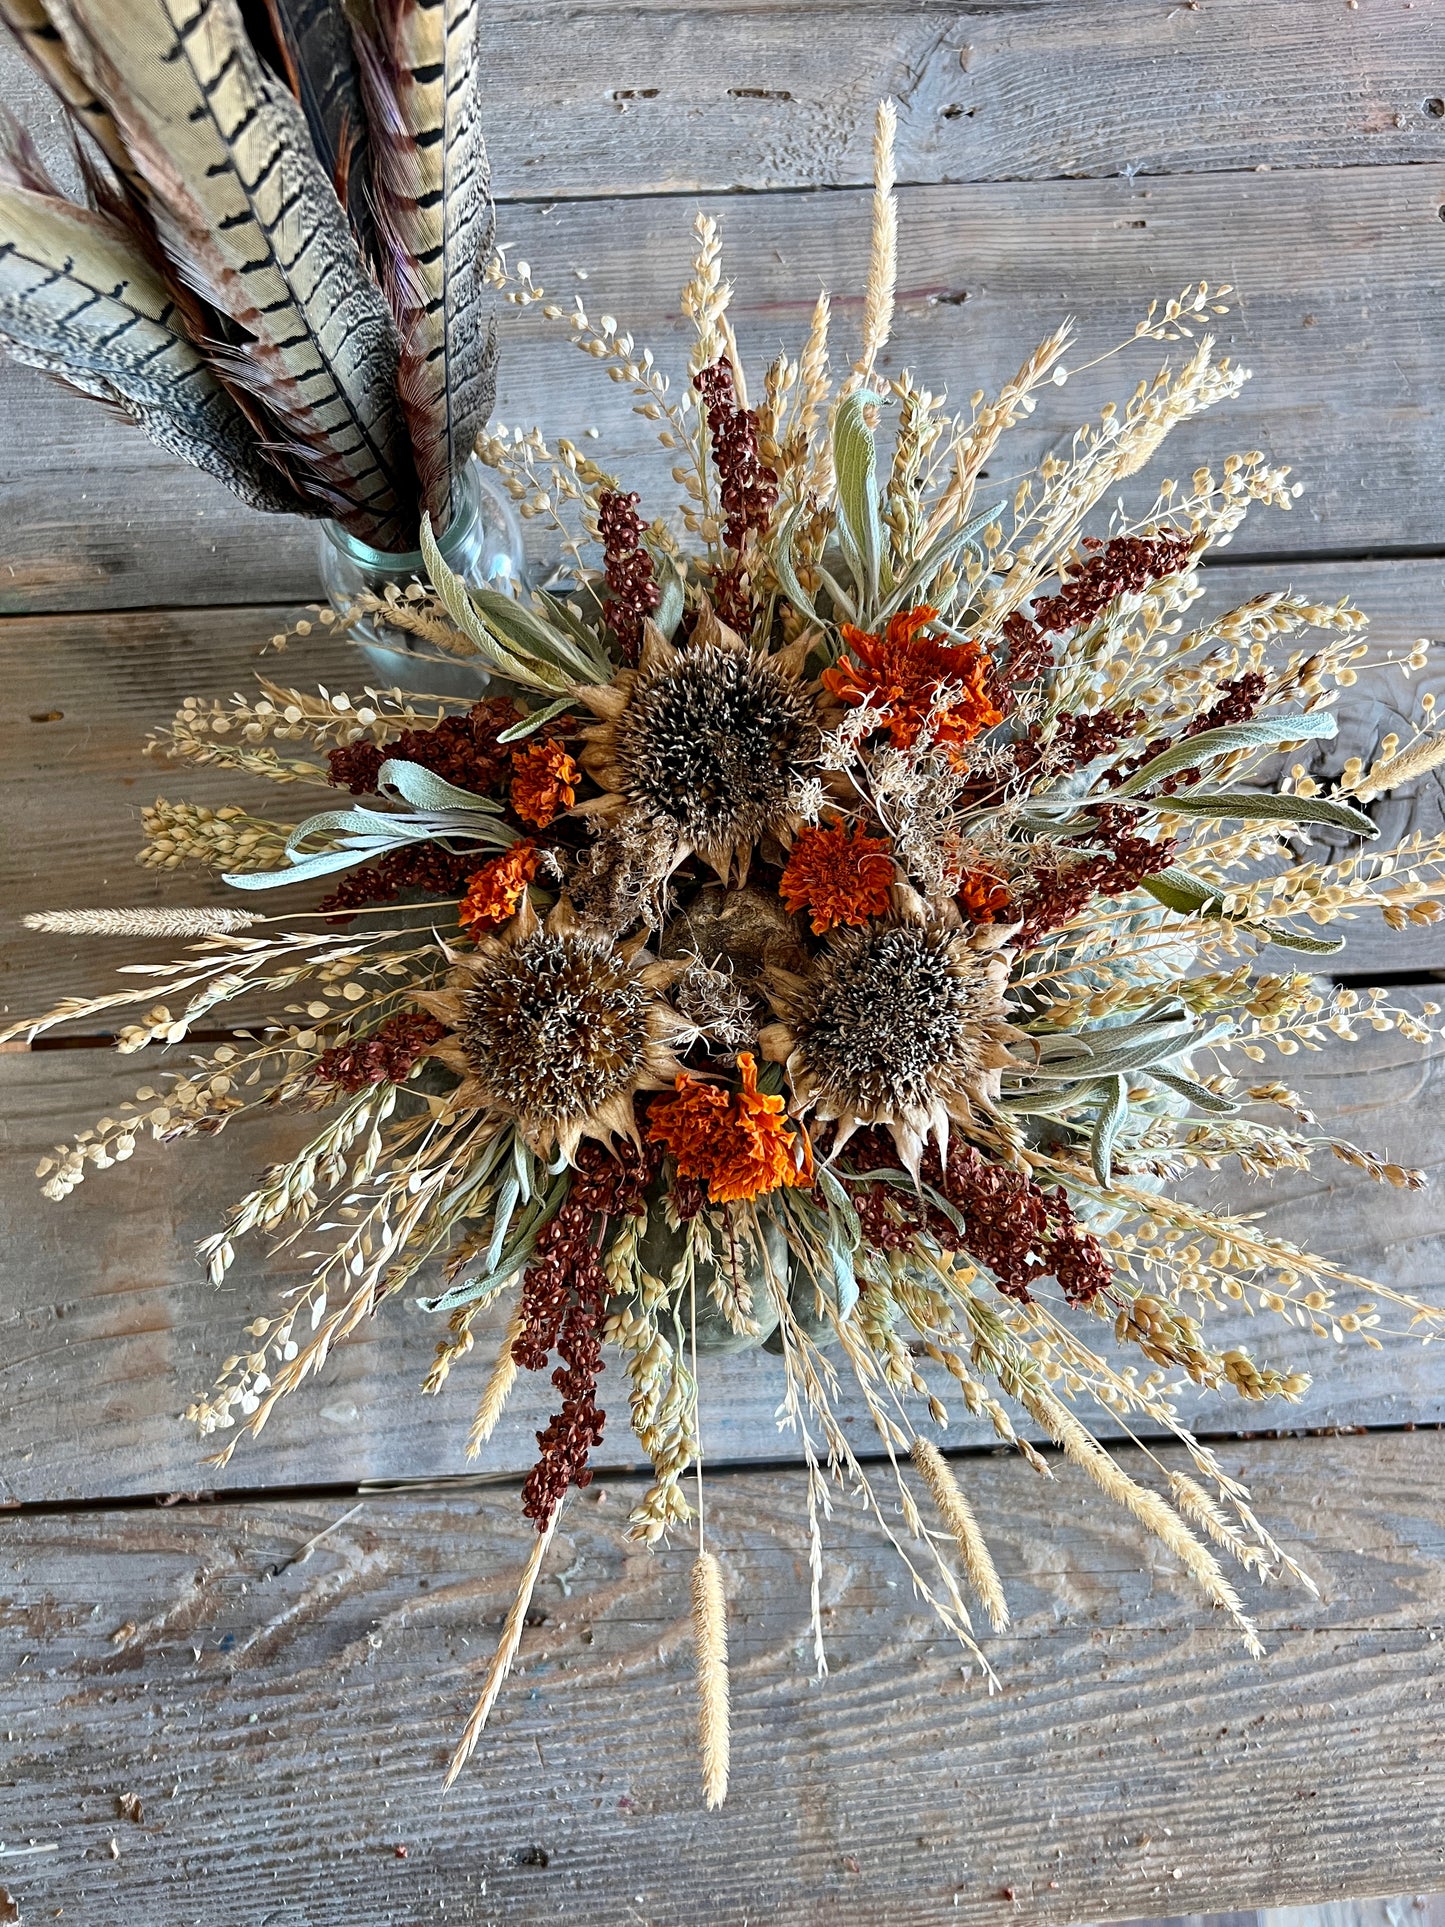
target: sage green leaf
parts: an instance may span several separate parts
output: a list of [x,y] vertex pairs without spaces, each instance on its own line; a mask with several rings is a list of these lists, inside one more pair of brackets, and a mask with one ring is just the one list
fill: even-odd
[[1128,1115],[1128,1084],[1125,1076],[1117,1074],[1101,1082],[1099,1087],[1100,1103],[1096,1120],[1090,1139],[1090,1158],[1094,1174],[1101,1187],[1107,1189],[1111,1182],[1113,1148],[1119,1132]]
[[610,681],[614,665],[599,646],[587,650],[560,629],[551,625],[511,595],[479,585],[466,590],[472,605],[491,630],[514,653],[575,670],[586,682]]
[[685,609],[685,590],[683,580],[671,557],[661,550],[648,545],[660,594],[660,600],[652,615],[653,623],[669,641],[678,627]]
[[1345,937],[1316,937],[1297,932],[1272,921],[1245,917],[1227,917],[1223,907],[1225,892],[1217,887],[1203,883],[1175,865],[1167,870],[1144,881],[1142,887],[1164,906],[1181,914],[1221,918],[1236,924],[1242,931],[1259,936],[1279,947],[1311,955],[1335,955],[1345,948]]
[[1234,1115],[1241,1107],[1237,1102],[1221,1096],[1201,1083],[1178,1072],[1155,1069],[1147,1074],[1156,1082],[1186,1098],[1195,1109],[1217,1115]]
[[817,1170],[819,1184],[831,1211],[836,1211],[842,1219],[853,1248],[857,1248],[862,1243],[862,1230],[861,1221],[844,1187],[835,1174],[828,1166],[820,1164]]
[[1165,871],[1142,880],[1142,887],[1165,907],[1183,915],[1209,913],[1211,906],[1219,906],[1225,893],[1219,888],[1200,881],[1178,866],[1171,866]]
[[919,595],[946,562],[956,561],[966,546],[978,547],[973,538],[1004,512],[1007,503],[1002,501],[968,522],[961,530],[942,534],[913,564],[879,612],[880,621],[899,610],[915,606]]
[[832,434],[840,535],[865,599],[864,614],[870,612],[878,602],[883,561],[883,532],[878,500],[875,438],[865,419],[866,408],[880,406],[882,398],[868,389],[858,389],[844,398],[835,411]]
[[802,613],[816,620],[816,612],[810,599],[803,590],[796,574],[792,551],[793,532],[803,512],[804,504],[799,503],[789,514],[783,524],[773,548],[772,560],[775,574],[786,599]]
[[1107,801],[1129,797],[1174,773],[1239,751],[1269,749],[1296,742],[1334,738],[1337,732],[1337,720],[1331,711],[1317,711],[1306,714],[1262,717],[1205,731],[1176,743],[1112,791]]
[[499,744],[509,744],[524,739],[548,722],[572,707],[572,698],[563,697],[530,713],[498,735],[497,740]]
[[[555,695],[576,686],[577,678],[566,675],[546,661],[516,651],[483,620],[474,606],[466,586],[441,555],[432,533],[429,516],[423,514],[420,530],[420,546],[432,584],[452,620],[488,663],[508,679],[522,686]],[[582,680],[599,680],[589,675]]]
[[1230,820],[1282,821],[1296,824],[1313,823],[1331,825],[1373,840],[1379,833],[1379,826],[1357,806],[1334,799],[1273,793],[1240,788],[1217,792],[1189,792],[1148,800],[1146,807],[1162,811]]
[[1294,931],[1271,921],[1261,920],[1244,926],[1252,932],[1262,935],[1271,943],[1281,948],[1308,955],[1336,955],[1346,947],[1346,937],[1315,937]]

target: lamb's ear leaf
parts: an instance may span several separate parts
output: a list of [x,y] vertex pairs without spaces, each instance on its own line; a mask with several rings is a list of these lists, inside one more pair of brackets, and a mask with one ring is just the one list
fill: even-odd
[[453,785],[423,766],[403,759],[387,759],[379,768],[377,779],[379,792],[393,800],[398,797],[413,808],[422,811],[458,810],[496,815],[500,813],[502,805],[496,799],[485,797]]

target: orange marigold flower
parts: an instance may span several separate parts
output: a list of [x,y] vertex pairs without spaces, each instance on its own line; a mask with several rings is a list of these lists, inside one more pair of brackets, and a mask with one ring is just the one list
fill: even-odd
[[488,861],[468,878],[458,912],[458,920],[467,934],[475,936],[501,928],[516,912],[538,868],[539,854],[535,845],[525,839]]
[[811,1141],[784,1118],[784,1098],[758,1092],[756,1060],[747,1052],[736,1058],[744,1089],[731,1093],[681,1072],[676,1079],[675,1095],[654,1101],[648,1116],[648,1139],[663,1145],[682,1176],[706,1182],[710,1203],[746,1201],[785,1186],[803,1186],[813,1183]]
[[957,900],[967,916],[976,923],[991,923],[999,920],[1010,907],[1012,899],[1008,890],[1000,878],[985,870],[965,871],[957,893]]
[[512,807],[519,819],[544,829],[558,816],[572,807],[581,773],[576,762],[560,742],[552,740],[545,742],[533,742],[512,754],[513,774],[510,791]]
[[843,625],[841,634],[858,662],[843,661],[822,673],[824,687],[850,707],[871,701],[895,748],[911,748],[930,717],[939,689],[948,689],[951,700],[933,720],[933,739],[946,746],[960,746],[1003,719],[986,686],[992,662],[986,651],[972,641],[957,646],[938,642],[924,633],[938,611],[923,605],[891,617],[882,636]]
[[840,924],[861,925],[887,912],[895,874],[888,840],[865,834],[854,825],[851,832],[839,817],[821,826],[802,829],[795,839],[779,887],[789,911],[812,910],[812,931],[817,936]]

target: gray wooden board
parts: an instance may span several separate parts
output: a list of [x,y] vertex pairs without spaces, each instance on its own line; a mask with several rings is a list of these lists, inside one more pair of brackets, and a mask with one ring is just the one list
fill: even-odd
[[[60,995],[93,995],[118,987],[115,967],[130,960],[164,961],[175,945],[39,937],[18,926],[28,911],[104,906],[186,905],[236,899],[198,867],[163,873],[139,868],[140,809],[160,795],[215,805],[239,801],[262,817],[291,822],[324,805],[324,792],[172,766],[140,754],[148,731],[167,720],[187,693],[219,698],[252,687],[256,671],[307,688],[361,690],[374,676],[356,654],[318,633],[281,654],[257,652],[296,610],[274,607],[17,618],[0,622],[0,715],[6,780],[0,794],[0,1011],[9,1019],[43,1011]],[[1209,572],[1205,609],[1218,612],[1264,589],[1286,587],[1326,604],[1348,595],[1372,616],[1371,637],[1379,652],[1403,653],[1435,624],[1445,586],[1445,564],[1438,562],[1230,566]],[[1410,703],[1427,689],[1445,699],[1440,671],[1434,666],[1408,685],[1396,671],[1367,676],[1340,701],[1340,737],[1319,747],[1310,766],[1327,779],[1348,753],[1371,757],[1385,731],[1406,729]],[[1348,948],[1338,967],[1354,974],[1445,969],[1445,925],[1391,932],[1373,912],[1348,924]],[[1404,796],[1375,806],[1386,837],[1440,825],[1440,785],[1433,774]],[[325,887],[286,891],[265,908],[312,907]],[[70,1029],[105,1029],[92,1018]]]
[[[1253,445],[1296,467],[1309,490],[1290,517],[1255,515],[1237,540],[1240,553],[1293,555],[1438,546],[1436,431],[1445,307],[1440,298],[1445,166],[1426,165],[906,188],[900,196],[899,296],[894,339],[881,363],[955,395],[997,388],[1067,314],[1079,321],[1078,366],[1129,332],[1151,296],[1170,297],[1202,276],[1240,288],[1243,306],[1218,324],[1223,348],[1257,369],[1248,397],[1182,429],[1152,474],[1187,477],[1199,463]],[[164,458],[131,429],[35,374],[0,368],[0,403],[11,453],[1,495],[0,612],[303,598],[316,590],[314,529],[236,509],[221,489]],[[688,200],[631,198],[518,206],[506,212],[505,240],[564,301],[584,291],[593,316],[610,313],[677,371],[686,363],[677,299],[693,247]],[[837,295],[838,359],[854,353],[868,243],[868,195],[852,190],[708,198],[723,218],[739,339],[750,358],[799,347],[820,285]],[[498,420],[541,424],[550,437],[600,430],[595,453],[643,495],[649,514],[670,512],[677,491],[650,427],[631,412],[632,400],[534,311],[506,314]],[[1101,406],[1153,373],[1164,351],[1149,343],[1042,396],[1036,415],[1009,436],[990,477],[1001,492]]]
[[633,1489],[622,1481],[572,1500],[534,1598],[534,1623],[466,1780],[441,1802],[440,1773],[491,1652],[528,1540],[514,1495],[407,1495],[319,1501],[0,1518],[0,1728],[12,1736],[0,1792],[0,1838],[56,1851],[0,1862],[23,1918],[176,1927],[202,1919],[303,1927],[584,1920],[598,1927],[784,1926],[993,1927],[1319,1902],[1443,1884],[1445,1803],[1437,1766],[1445,1620],[1445,1442],[1425,1433],[1230,1446],[1224,1459],[1323,1593],[1241,1584],[1270,1650],[1254,1664],[1166,1555],[1068,1468],[1047,1483],[1014,1459],[983,1459],[960,1468],[1014,1607],[1013,1631],[984,1642],[1005,1688],[995,1697],[925,1614],[881,1535],[844,1499],[829,1526],[822,1596],[833,1675],[810,1678],[803,1484],[799,1475],[752,1471],[711,1480],[708,1521],[731,1599],[733,1789],[720,1815],[702,1811],[694,1759],[687,1546],[649,1556],[620,1539]]
[[[1350,10],[1329,0],[1211,0],[1208,8],[1119,7],[1110,0],[998,0],[937,5],[924,0],[792,0],[790,5],[723,5],[676,0],[577,7],[564,0],[512,0],[489,7],[483,65],[488,90],[487,141],[499,200],[859,185],[870,180],[873,109],[887,95],[899,105],[898,174],[906,182],[1043,179],[1414,162],[1445,157],[1435,23],[1428,7]],[[45,134],[53,117],[49,101],[8,43],[0,45],[0,95]]]
[[[92,1050],[0,1055],[0,1137],[7,1174],[0,1227],[0,1390],[8,1418],[0,1495],[26,1501],[462,1473],[466,1429],[497,1344],[504,1309],[478,1324],[479,1344],[435,1402],[418,1393],[442,1325],[405,1300],[388,1305],[342,1346],[321,1375],[279,1406],[259,1441],[244,1443],[223,1472],[203,1465],[203,1448],[178,1413],[241,1342],[242,1328],[305,1274],[300,1258],[244,1245],[223,1288],[205,1282],[191,1249],[278,1150],[299,1146],[309,1126],[301,1118],[243,1120],[218,1141],[141,1146],[125,1166],[92,1174],[65,1203],[46,1201],[29,1171],[60,1138],[116,1108],[153,1070]],[[1184,1388],[1179,1409],[1201,1431],[1445,1421],[1445,1352],[1399,1334],[1401,1317],[1386,1313],[1382,1351],[1317,1339],[1235,1309],[1209,1318],[1215,1337],[1245,1344],[1257,1359],[1312,1370],[1317,1383],[1299,1406],[1248,1404]],[[1327,1156],[1315,1174],[1256,1188],[1233,1176],[1208,1180],[1220,1209],[1264,1210],[1269,1228],[1364,1275],[1440,1302],[1445,1284],[1438,1190],[1402,1194],[1373,1184]],[[1445,1157],[1442,1054],[1427,1059],[1395,1034],[1368,1034],[1358,1044],[1272,1062],[1260,1074],[1286,1076],[1316,1112],[1374,1150],[1439,1172]],[[705,1449],[716,1461],[794,1459],[796,1444],[775,1422],[783,1382],[775,1359],[756,1354],[707,1361],[702,1398]],[[525,1471],[555,1396],[545,1375],[525,1374],[476,1471]],[[615,1357],[604,1375],[601,1403],[612,1412],[600,1463],[636,1465],[641,1454],[626,1424],[626,1380]],[[939,1374],[951,1421],[945,1443],[990,1443],[990,1428],[967,1417]],[[860,1399],[845,1393],[838,1404],[859,1451],[877,1446]],[[1084,1317],[1084,1335],[1110,1350],[1108,1329]]]

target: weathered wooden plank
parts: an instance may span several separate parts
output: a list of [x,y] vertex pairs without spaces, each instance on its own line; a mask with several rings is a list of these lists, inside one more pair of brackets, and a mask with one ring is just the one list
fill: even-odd
[[449,1747],[487,1661],[528,1539],[512,1494],[372,1497],[350,1518],[351,1500],[0,1519],[0,1631],[11,1754],[0,1802],[6,1846],[55,1843],[55,1852],[4,1862],[3,1877],[28,1920],[52,1914],[175,1927],[202,1917],[324,1927],[361,1920],[677,1922],[999,1927],[1320,1902],[1442,1882],[1445,1804],[1437,1771],[1445,1598],[1445,1446],[1437,1434],[1237,1445],[1225,1459],[1321,1586],[1322,1599],[1242,1583],[1270,1653],[1253,1664],[1160,1551],[1065,1467],[1055,1485],[1010,1460],[984,1459],[961,1468],[1014,1606],[1013,1631],[985,1642],[1006,1689],[994,1698],[910,1598],[891,1551],[851,1504],[830,1522],[823,1601],[833,1676],[810,1679],[802,1479],[755,1472],[711,1481],[709,1537],[724,1563],[732,1606],[733,1784],[721,1814],[703,1813],[693,1751],[686,1547],[652,1556],[620,1543],[628,1485],[572,1502],[545,1570],[515,1676],[463,1784],[443,1804],[436,1795]]
[[[150,730],[168,721],[187,693],[223,698],[238,690],[253,691],[255,674],[357,692],[376,679],[360,654],[319,630],[287,653],[262,652],[269,637],[305,612],[297,606],[110,614],[66,619],[20,619],[0,624],[0,719],[15,753],[5,757],[7,781],[0,803],[0,897],[6,912],[0,947],[0,999],[6,1012],[20,1014],[54,1001],[60,975],[80,996],[119,987],[114,971],[127,960],[164,961],[176,944],[42,938],[20,928],[18,919],[33,909],[236,902],[236,894],[198,865],[171,872],[140,868],[141,810],[161,795],[211,807],[240,802],[266,820],[296,821],[325,804],[325,791],[299,785],[282,787],[224,770],[182,769],[142,753]],[[312,908],[326,892],[303,886],[285,904]]]
[[[899,103],[899,178],[909,182],[1044,179],[1415,162],[1445,157],[1445,130],[1432,104],[1442,84],[1429,9],[1394,14],[1386,31],[1368,10],[1350,17],[1326,0],[1215,0],[1208,9],[1121,9],[1105,0],[999,0],[939,6],[920,0],[826,0],[825,4],[740,5],[658,0],[640,6],[512,0],[489,8],[484,65],[489,93],[488,144],[501,200],[866,184],[874,103],[888,95]],[[25,69],[8,45],[0,49],[0,96],[15,98]],[[35,89],[25,89],[24,108],[48,114]]]
[[[256,656],[265,639],[296,612],[274,607],[16,619],[0,622],[0,713],[6,780],[0,792],[0,1008],[8,1017],[41,1011],[59,994],[90,995],[115,987],[115,966],[135,958],[162,961],[174,946],[43,939],[17,928],[16,919],[34,909],[219,902],[228,894],[202,871],[156,872],[135,867],[140,808],[159,794],[210,804],[240,800],[263,816],[293,821],[317,805],[317,792],[238,780],[227,773],[179,771],[140,755],[145,736],[189,694],[222,695],[247,686],[255,670],[305,685],[360,690],[372,676],[361,659],[319,632],[280,655]],[[1324,603],[1350,594],[1372,617],[1372,637],[1381,650],[1404,653],[1433,620],[1445,585],[1445,566],[1435,561],[1380,564],[1255,565],[1211,571],[1206,609],[1220,609],[1270,587],[1289,586]],[[1445,696],[1437,669],[1407,685],[1396,672],[1367,677],[1343,699],[1340,739],[1319,746],[1311,767],[1328,777],[1346,753],[1372,754],[1385,731],[1403,729],[1411,690]],[[1445,925],[1393,934],[1375,915],[1352,922],[1342,968],[1356,974],[1445,968]],[[1440,785],[1432,775],[1408,802],[1386,802],[1378,810],[1387,836],[1440,823]],[[292,891],[270,908],[312,905],[324,894],[320,889]]]
[[[900,297],[887,371],[908,367],[961,400],[976,387],[994,389],[1067,313],[1080,321],[1079,363],[1129,332],[1150,296],[1171,294],[1202,275],[1243,289],[1243,308],[1220,323],[1223,346],[1259,371],[1246,400],[1191,425],[1176,438],[1159,473],[1187,476],[1198,463],[1250,444],[1296,466],[1309,491],[1290,518],[1255,516],[1238,538],[1240,553],[1300,555],[1438,546],[1434,449],[1445,307],[1421,281],[1422,263],[1436,260],[1445,167],[1422,166],[911,188],[901,195]],[[0,400],[13,454],[0,505],[8,537],[0,575],[0,611],[283,599],[313,592],[313,530],[232,510],[215,489],[154,455],[134,432],[24,370],[0,370]],[[691,249],[689,210],[674,200],[626,199],[516,207],[507,215],[507,240],[564,299],[584,291],[593,314],[612,313],[678,369],[685,359],[676,303]],[[741,196],[718,203],[738,290],[733,316],[748,354],[799,346],[820,284],[838,293],[838,358],[851,354],[868,252],[867,195],[848,192]],[[650,514],[670,510],[669,458],[617,388],[534,311],[507,319],[498,419],[540,422],[552,436],[597,426],[609,465],[642,491]],[[999,489],[1154,367],[1162,351],[1150,346],[1045,392],[1036,415],[999,451]]]
[[[278,1408],[261,1440],[244,1446],[222,1473],[206,1468],[195,1436],[177,1415],[188,1398],[204,1391],[254,1315],[274,1307],[306,1270],[295,1250],[272,1257],[244,1245],[224,1287],[205,1283],[191,1251],[270,1156],[301,1143],[308,1127],[300,1118],[242,1120],[219,1142],[141,1146],[125,1169],[93,1173],[65,1204],[47,1202],[27,1172],[60,1138],[116,1108],[154,1070],[91,1050],[0,1056],[0,1139],[9,1155],[0,1258],[0,1392],[8,1417],[0,1497],[39,1500],[461,1472],[466,1429],[495,1350],[503,1313],[492,1316],[437,1404],[418,1396],[440,1328],[408,1299],[388,1306],[340,1349],[321,1376]],[[1380,1352],[1313,1339],[1239,1309],[1210,1316],[1214,1336],[1245,1344],[1257,1359],[1313,1371],[1317,1384],[1298,1407],[1249,1405],[1184,1388],[1179,1408],[1200,1430],[1445,1422],[1445,1384],[1438,1347],[1423,1348],[1387,1310]],[[1284,1176],[1269,1189],[1226,1178],[1210,1180],[1222,1209],[1264,1210],[1266,1226],[1371,1278],[1439,1300],[1445,1279],[1439,1192],[1401,1193],[1370,1184],[1354,1170],[1327,1158],[1314,1178]],[[1395,1034],[1369,1035],[1356,1045],[1271,1063],[1261,1074],[1287,1076],[1319,1116],[1340,1117],[1355,1140],[1438,1174],[1445,1157],[1445,1053],[1427,1060]],[[783,1383],[773,1358],[709,1359],[703,1401],[705,1447],[713,1461],[792,1458],[795,1444],[775,1423]],[[545,1375],[525,1375],[479,1470],[513,1473],[527,1468],[554,1395]],[[640,1455],[626,1424],[625,1379],[614,1360],[604,1381],[602,1402],[613,1413],[601,1462],[635,1466]],[[944,1383],[951,1443],[990,1444],[989,1427],[966,1417]],[[839,1403],[861,1451],[874,1439],[860,1400],[846,1395]],[[1108,1332],[1086,1319],[1089,1341],[1107,1345]]]

